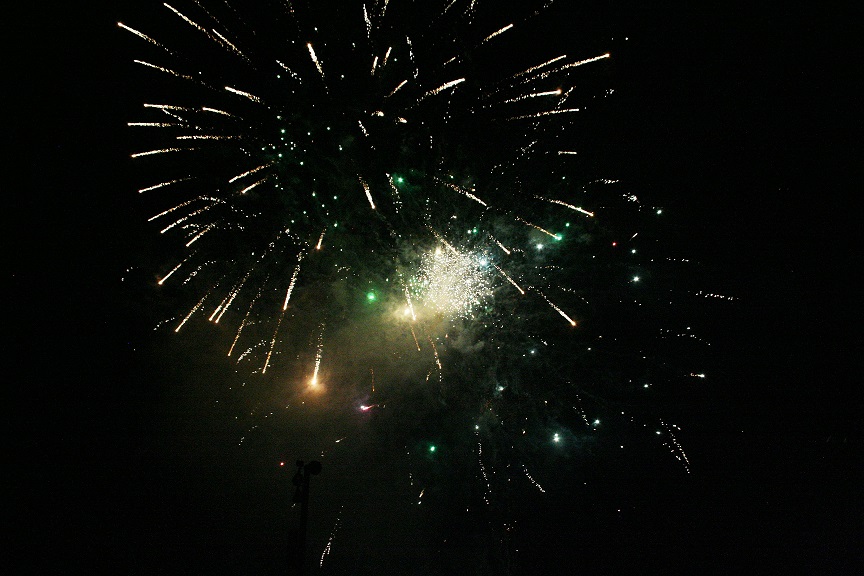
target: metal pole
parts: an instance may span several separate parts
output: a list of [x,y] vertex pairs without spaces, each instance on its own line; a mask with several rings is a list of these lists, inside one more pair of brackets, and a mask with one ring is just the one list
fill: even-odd
[[294,497],[294,502],[300,504],[300,523],[298,533],[296,557],[297,566],[296,564],[297,574],[302,576],[305,572],[305,559],[306,537],[308,518],[308,509],[310,476],[319,474],[322,468],[321,463],[317,461],[312,461],[307,463],[297,460],[298,470],[293,479],[293,484],[297,487]]

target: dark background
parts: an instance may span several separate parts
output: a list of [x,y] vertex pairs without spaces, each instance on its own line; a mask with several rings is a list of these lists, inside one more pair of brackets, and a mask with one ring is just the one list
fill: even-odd
[[[731,2],[651,8],[643,3],[600,2],[580,9],[578,27],[590,20],[629,41],[613,51],[615,99],[610,101],[597,142],[626,178],[642,183],[642,195],[682,216],[673,221],[685,253],[700,261],[723,293],[736,296],[708,335],[719,351],[718,375],[688,449],[696,464],[685,485],[660,476],[629,497],[645,511],[622,520],[587,509],[595,526],[576,536],[560,533],[551,509],[523,554],[522,573],[813,573],[850,574],[862,571],[862,481],[860,403],[861,307],[857,289],[862,153],[860,128],[861,64],[853,32],[860,30],[862,11],[837,6]],[[143,340],[145,316],[120,280],[147,238],[131,195],[137,184],[128,173],[129,133],[121,128],[139,101],[128,89],[130,55],[120,51],[116,24],[137,7],[97,2],[81,7],[40,3],[4,22],[6,118],[3,189],[7,201],[6,334],[8,355],[5,433],[9,455],[4,475],[13,514],[8,524],[21,573],[264,573],[267,551],[250,519],[248,542],[235,542],[251,512],[219,512],[222,492],[243,483],[205,469],[199,481],[171,477],[172,458],[182,458],[185,448],[169,449],[173,406],[188,401],[173,375],[155,359],[165,351]],[[603,493],[632,492],[633,486],[609,486]],[[198,432],[176,431],[181,445]],[[580,563],[571,565],[570,548],[579,551]]]

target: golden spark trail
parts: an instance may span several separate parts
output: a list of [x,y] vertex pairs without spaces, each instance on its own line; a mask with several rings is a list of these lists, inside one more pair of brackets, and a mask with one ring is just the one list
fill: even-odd
[[235,176],[228,180],[229,183],[233,183],[235,181],[244,177],[255,173],[268,167],[274,163],[270,163],[262,165]]
[[400,84],[395,87],[386,97],[388,98],[392,96],[406,84],[407,84],[408,80],[403,80]]
[[194,81],[194,78],[191,76],[182,74],[173,70],[166,68],[150,63],[135,59],[134,62],[157,70],[177,77],[182,79]]
[[252,94],[229,86],[225,86],[224,89],[230,92],[244,97],[254,102],[259,104],[263,104],[262,99]]
[[198,148],[179,148],[175,147],[173,148],[168,148],[156,150],[134,153],[129,156],[132,158],[136,158],[151,155],[173,152],[186,151],[192,151]]
[[418,352],[420,352],[421,348],[415,332],[413,326],[411,326],[411,332]]
[[143,193],[176,183],[184,181],[191,180],[193,177],[185,177],[183,178],[177,179],[165,182],[141,189],[138,190],[139,193]]
[[514,24],[511,23],[486,37],[480,44],[481,45],[487,42],[493,38],[513,28]]
[[297,264],[294,271],[286,293],[286,297],[282,308],[283,312],[287,309],[289,301],[293,291],[300,270],[303,257],[303,252],[301,251],[298,255]]
[[270,345],[265,361],[264,365],[262,369],[262,375],[266,373],[269,363],[277,338],[279,328],[284,317],[284,307],[283,310],[279,317],[275,331],[272,339]]
[[537,292],[544,298],[551,307],[555,310],[565,319],[569,322],[571,326],[576,326],[576,322],[570,318],[567,314],[550,300],[543,293],[538,290]]
[[532,118],[536,118],[546,116],[559,114],[580,112],[582,110],[578,108],[569,108],[571,109],[566,109],[543,111],[532,114],[521,115],[507,118],[507,120],[515,120]]
[[546,230],[539,226],[525,220],[517,216],[515,219],[542,232],[555,239],[560,239],[557,235],[550,232]]
[[323,69],[321,63],[317,57],[311,43],[307,43],[307,47],[310,54],[310,56],[323,80],[326,82],[326,80]]
[[322,231],[316,246],[316,250],[321,250],[322,246],[323,239],[325,235],[327,229],[326,228]]
[[248,62],[251,62],[247,56],[240,51],[237,47],[221,34],[217,31],[213,29],[213,33],[236,54]]
[[362,185],[365,192],[366,197],[372,209],[375,211],[376,207],[371,194],[370,189],[367,183],[361,178],[359,178],[360,182]]
[[484,207],[488,207],[488,204],[475,195],[470,191],[464,189],[454,184],[436,178],[436,181],[456,191],[474,201],[484,206]]
[[126,25],[121,22],[117,22],[118,27],[122,29],[126,30],[150,43],[172,54],[173,52],[152,38],[143,33],[132,28]]
[[133,127],[186,127],[186,124],[179,123],[175,122],[129,122],[126,126]]
[[203,230],[199,232],[184,245],[188,248],[196,241],[216,226],[213,222],[207,226]]
[[205,112],[210,112],[230,117],[234,118],[236,116],[225,111],[208,107],[202,107],[201,110]]
[[[247,310],[247,312],[237,331],[237,332],[230,348],[227,355],[230,357],[236,344],[238,341],[244,328],[247,324],[253,308],[263,289],[263,283],[261,289],[260,287],[255,296],[252,300]],[[268,279],[269,281],[269,274],[265,280],[265,284]]]
[[182,203],[164,211],[151,217],[147,221],[149,222],[157,219],[172,212],[189,205],[196,201],[201,200],[208,200],[214,202],[218,202],[218,199],[202,196],[200,196],[195,198],[188,200]]
[[208,210],[214,206],[214,204],[211,204],[180,218],[160,231],[160,234],[163,234],[168,231],[185,221],[198,215]]
[[206,293],[201,299],[190,311],[187,315],[175,329],[174,332],[178,333],[183,326],[191,317],[203,304],[206,299],[209,295],[212,289]]
[[562,55],[548,61],[538,65],[532,67],[515,74],[510,79],[514,79],[533,72],[565,58],[566,58],[566,55]]
[[493,267],[506,279],[523,295],[525,294],[525,290],[524,290],[506,273],[499,267],[496,264],[492,263]]
[[594,213],[588,211],[581,208],[556,199],[552,199],[536,195],[535,194],[535,198],[548,202],[564,206],[572,210],[577,211],[591,217],[594,217]]
[[314,387],[317,386],[317,380],[321,361],[323,352],[324,342],[324,324],[321,324],[321,331],[319,336],[313,375],[310,381],[310,385]]
[[455,80],[449,81],[434,89],[429,91],[420,98],[418,102],[430,96],[436,95],[445,90],[452,87],[457,85],[465,81],[465,78],[461,78]]
[[248,186],[239,192],[240,195],[245,194],[250,190],[256,187],[264,182],[269,178],[266,177]]
[[[560,88],[552,91],[539,92],[521,95],[502,102],[503,103],[511,103],[533,98],[547,96],[559,95],[563,92]],[[486,107],[493,106],[490,105]]]
[[187,260],[182,261],[178,264],[167,274],[156,283],[161,286],[162,284],[188,260],[188,257]]

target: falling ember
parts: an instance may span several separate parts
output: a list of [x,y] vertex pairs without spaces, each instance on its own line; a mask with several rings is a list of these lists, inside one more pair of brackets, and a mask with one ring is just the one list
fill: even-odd
[[326,231],[326,227],[321,233],[317,243],[316,246],[316,250],[321,250],[324,236],[325,236]]
[[525,294],[525,290],[524,290],[506,273],[499,267],[493,263],[493,267],[509,282],[523,295]]
[[196,150],[193,148],[180,148],[174,147],[172,148],[168,148],[155,150],[136,153],[131,154],[131,158],[136,158],[151,155],[173,152]]
[[184,181],[191,180],[191,177],[182,178],[169,181],[138,190],[139,194],[160,188],[173,184]]
[[557,240],[559,236],[550,232],[539,226],[525,220],[517,216],[515,219],[527,225],[532,227],[545,234]]
[[143,61],[137,60],[132,60],[136,63],[165,73],[182,79],[189,80],[194,80],[194,78],[188,75],[182,74],[173,70]]
[[321,63],[317,57],[311,43],[307,43],[307,46],[310,56],[322,78],[322,79],[326,79],[325,78],[323,70]]
[[318,375],[323,352],[324,342],[324,326],[322,323],[321,330],[319,335],[315,361],[313,374],[310,380],[310,386],[315,388],[318,384]]
[[514,25],[512,23],[494,32],[485,38],[481,43],[482,44],[487,42],[493,38],[513,28]]
[[569,317],[566,313],[555,304],[551,301],[541,292],[537,291],[546,301],[551,307],[555,310],[566,320],[570,323],[571,326],[576,326],[576,322]]
[[228,182],[232,183],[239,179],[243,178],[246,176],[253,174],[270,166],[271,164],[267,164],[261,165],[257,167],[242,173],[231,178]]
[[594,213],[588,211],[581,208],[567,203],[560,200],[547,198],[540,196],[535,196],[535,198],[548,202],[564,206],[572,210],[577,211],[591,217],[594,217]]
[[462,78],[454,80],[445,83],[438,87],[425,93],[420,99],[420,101],[430,96],[436,95],[445,90],[452,87],[457,85],[465,81],[465,78]]
[[368,184],[360,177],[360,181],[363,187],[365,194],[370,205],[373,210],[377,209],[376,208],[375,204],[372,197]]
[[266,373],[277,339],[279,329],[282,321],[284,317],[284,308],[283,313],[279,315],[279,318],[272,338],[270,344],[263,367],[261,373],[262,375]]
[[291,278],[286,294],[285,300],[282,307],[283,312],[287,309],[289,301],[293,291],[300,270],[301,264],[303,257],[303,252],[299,252],[297,259],[297,264]]
[[229,86],[225,86],[224,89],[230,92],[244,97],[256,103],[262,104],[263,102],[259,97],[252,94]]

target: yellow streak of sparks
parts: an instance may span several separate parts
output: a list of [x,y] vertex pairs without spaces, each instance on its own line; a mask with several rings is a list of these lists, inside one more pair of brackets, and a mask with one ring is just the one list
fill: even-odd
[[297,264],[294,271],[286,293],[286,297],[282,308],[283,312],[287,309],[289,301],[293,291],[301,266],[303,256],[303,252],[299,252],[298,257]]
[[252,94],[229,86],[225,86],[224,89],[232,93],[245,97],[250,100],[256,103],[263,104],[262,99]]
[[535,198],[548,202],[564,206],[572,210],[577,211],[586,215],[590,217],[594,217],[594,213],[588,211],[581,208],[556,199],[552,199],[540,196],[535,196]]

